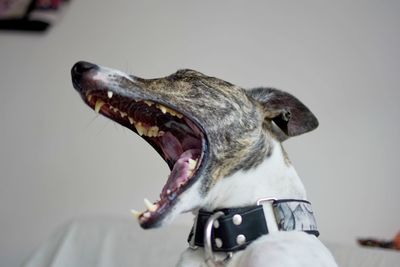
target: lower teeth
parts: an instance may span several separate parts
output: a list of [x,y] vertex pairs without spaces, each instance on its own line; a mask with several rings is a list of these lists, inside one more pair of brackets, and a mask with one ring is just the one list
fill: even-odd
[[176,195],[176,194],[174,191],[173,193],[168,195],[168,198],[171,202],[171,200],[175,199]]

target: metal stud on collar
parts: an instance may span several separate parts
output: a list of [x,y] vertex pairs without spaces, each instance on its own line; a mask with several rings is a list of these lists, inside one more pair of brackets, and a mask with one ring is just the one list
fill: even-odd
[[236,243],[239,245],[241,245],[245,243],[246,242],[246,238],[245,235],[241,234],[237,236],[236,239]]
[[218,248],[221,248],[223,244],[222,240],[219,238],[215,238],[215,243]]
[[239,225],[242,223],[242,216],[239,214],[235,214],[232,218],[233,223],[238,226]]

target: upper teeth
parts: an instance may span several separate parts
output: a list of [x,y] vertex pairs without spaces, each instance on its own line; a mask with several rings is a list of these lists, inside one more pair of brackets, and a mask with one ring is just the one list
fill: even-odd
[[179,118],[182,118],[183,116],[182,114],[178,113],[175,111],[171,109],[160,104],[157,104],[156,107],[162,111],[162,113],[166,114],[167,113],[172,114],[170,115],[175,116]]
[[151,137],[157,137],[159,132],[159,128],[157,126],[153,126],[149,128],[147,134],[148,132],[148,136]]
[[134,123],[134,125],[139,135],[142,136],[146,130],[147,129],[143,127],[141,122],[137,122],[139,123]]
[[158,104],[155,106],[162,111],[163,114],[164,112],[164,115],[167,111],[167,107],[166,107],[162,105]]
[[[109,109],[115,113],[119,113],[122,118],[127,117],[130,123],[134,125],[139,135],[144,135],[148,137],[159,137],[164,135],[165,131],[160,131],[159,127],[155,126],[151,126],[145,125],[140,122],[137,122],[125,112],[121,111],[117,108],[113,106],[109,105]],[[160,104],[156,104],[156,107],[161,110],[164,114],[168,113],[174,116],[181,118],[184,116],[178,113],[171,109]],[[103,100],[97,98],[94,108],[95,112],[99,113],[102,107],[102,106],[106,104]],[[145,100],[143,102],[150,106],[154,105],[155,103],[151,101]],[[112,98],[113,94],[113,91],[108,91],[107,94],[108,98]],[[89,92],[87,96],[89,103],[93,97]]]
[[149,106],[151,106],[155,103],[154,102],[146,100],[143,102],[145,103]]
[[142,124],[141,122],[137,122],[133,121],[133,123],[139,135],[142,136],[144,135],[150,137],[158,137],[163,135],[164,133],[163,131],[159,131],[159,128],[156,126],[147,127]]
[[95,107],[95,112],[96,112],[98,113],[103,105],[106,103],[101,100],[99,98],[96,102]]

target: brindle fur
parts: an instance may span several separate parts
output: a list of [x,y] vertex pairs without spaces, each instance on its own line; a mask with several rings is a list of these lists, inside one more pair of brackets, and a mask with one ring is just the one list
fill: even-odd
[[[314,115],[298,100],[290,94],[271,88],[258,88],[247,90],[220,79],[208,76],[194,70],[184,69],[166,77],[154,79],[145,79],[126,74],[113,70],[107,73],[107,88],[102,89],[107,90],[111,87],[120,94],[125,96],[133,101],[118,104],[125,105],[127,110],[134,101],[140,99],[154,101],[174,109],[194,120],[201,126],[205,133],[209,144],[209,155],[202,172],[201,182],[202,180],[201,192],[204,196],[218,180],[231,175],[240,170],[248,170],[257,166],[272,153],[272,139],[284,140],[288,137],[304,133],[317,127],[318,122]],[[80,86],[84,88],[91,88],[90,81],[84,80]]]
[[[271,153],[272,148],[270,140],[276,138],[282,141],[289,135],[295,135],[314,129],[318,124],[315,118],[308,109],[295,98],[289,94],[272,88],[258,88],[251,90],[247,90],[220,79],[208,76],[194,70],[184,69],[166,77],[155,79],[144,79],[132,76],[133,80],[114,74],[110,82],[117,88],[121,88],[123,95],[132,95],[137,98],[148,99],[159,102],[195,119],[202,127],[206,133],[209,144],[209,159],[203,173],[202,184],[202,193],[206,193],[210,187],[219,180],[232,174],[239,170],[246,170],[256,167]],[[288,122],[302,127],[298,134],[296,128],[292,134],[285,129],[281,130],[273,123],[273,119],[278,117],[285,111],[290,117],[293,113],[285,109],[289,107],[307,114],[298,121]],[[269,104],[267,100],[273,100]]]
[[[156,79],[143,79],[81,61],[72,68],[74,86],[86,100],[85,90],[93,89],[106,91],[110,90],[123,98],[109,99],[111,106],[113,101],[119,101],[117,107],[129,113],[137,100],[149,100],[163,105],[177,111],[196,123],[203,131],[207,145],[201,167],[197,170],[196,177],[190,180],[184,192],[171,205],[172,209],[168,210],[172,215],[160,219],[167,221],[182,212],[203,208],[212,210],[226,204],[226,202],[242,205],[268,195],[271,191],[285,197],[305,198],[305,191],[301,182],[290,163],[286,153],[281,147],[281,142],[292,136],[296,136],[314,129],[319,125],[314,115],[297,99],[288,93],[272,88],[258,88],[247,90],[217,78],[208,76],[193,70],[181,70],[169,76]],[[307,234],[294,232],[290,235],[292,239],[285,239],[288,235],[280,233],[275,237],[265,238],[252,250],[248,250],[251,256],[253,252],[262,251],[261,255],[266,259],[272,255],[272,261],[277,254],[287,256],[285,248],[293,248],[292,243],[286,240],[296,241],[293,255],[297,255],[298,246],[307,255],[309,262],[330,262],[331,257],[317,239],[311,239]],[[196,266],[204,266],[204,253],[199,250],[195,251],[190,250],[182,256],[182,262],[190,262]],[[237,266],[238,261],[252,262],[245,253],[231,259],[232,266]],[[275,243],[279,246],[284,246],[281,254],[272,249],[266,257],[263,250]],[[273,190],[255,190],[262,181],[265,172],[271,176],[265,177],[266,185]],[[236,193],[224,198],[224,188],[227,184]],[[275,191],[274,186],[289,187],[287,192]],[[141,227],[147,228],[159,226],[163,222],[158,222]],[[327,259],[314,259],[314,251]],[[307,246],[317,246],[309,253]],[[243,188],[239,186],[244,186],[244,194],[240,195]],[[85,75],[90,75],[85,79],[80,79]],[[261,257],[258,262],[264,261]],[[272,173],[268,172],[272,167]],[[275,170],[273,165],[277,165]]]

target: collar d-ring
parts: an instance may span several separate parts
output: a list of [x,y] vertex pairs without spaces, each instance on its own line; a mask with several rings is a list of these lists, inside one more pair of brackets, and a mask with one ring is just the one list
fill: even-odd
[[220,217],[225,215],[222,211],[218,211],[210,216],[206,223],[205,227],[204,228],[204,240],[205,260],[206,264],[210,267],[219,267],[224,266],[224,262],[225,262],[232,257],[232,253],[228,253],[226,258],[222,260],[217,260],[213,252],[212,246],[213,226],[215,221]]

